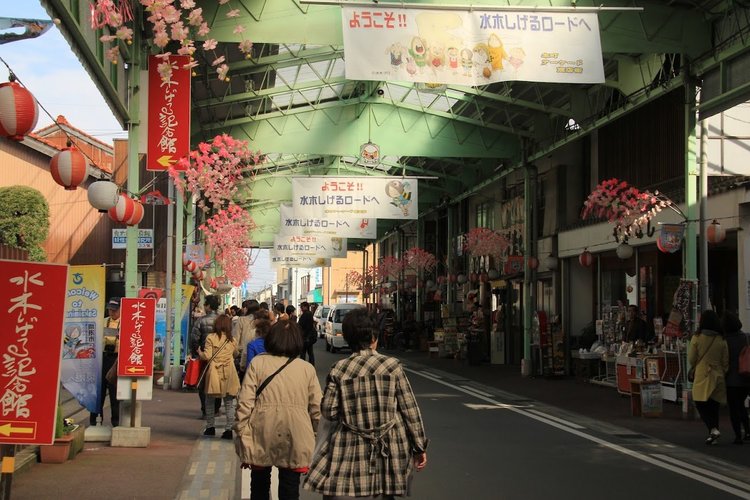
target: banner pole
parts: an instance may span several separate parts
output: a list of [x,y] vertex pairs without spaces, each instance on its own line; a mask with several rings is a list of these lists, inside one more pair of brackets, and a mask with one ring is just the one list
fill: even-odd
[[130,418],[130,427],[136,427],[135,423],[136,417],[137,392],[138,382],[138,378],[131,378],[131,395]]

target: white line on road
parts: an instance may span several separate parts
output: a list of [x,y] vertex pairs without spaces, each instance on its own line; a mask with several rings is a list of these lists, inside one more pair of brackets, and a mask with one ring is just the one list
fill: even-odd
[[571,427],[575,429],[585,429],[585,427],[563,419],[545,413],[537,410],[526,410],[529,412],[547,419],[553,420],[567,426]]
[[[489,403],[503,406],[508,410],[527,417],[590,441],[620,453],[702,483],[744,499],[750,499],[750,493],[733,487],[716,480],[720,480],[730,484],[736,480],[717,473],[706,471],[711,477],[705,477],[697,475],[685,469],[685,464],[680,461],[680,466],[675,466],[657,458],[662,455],[647,455],[631,450],[571,427],[569,422],[563,424],[535,414],[529,411],[509,405],[504,405],[490,398],[481,395],[474,392],[410,368],[403,368],[407,371],[472,396]],[[750,489],[750,485],[744,485],[743,489]]]

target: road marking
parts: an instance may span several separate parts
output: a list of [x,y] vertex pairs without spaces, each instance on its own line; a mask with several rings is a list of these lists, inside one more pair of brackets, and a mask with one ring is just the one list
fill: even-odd
[[[750,500],[750,493],[733,487],[718,481],[718,479],[731,484],[736,480],[717,473],[706,471],[711,477],[705,477],[697,475],[690,471],[686,470],[686,464],[680,461],[678,466],[655,457],[662,456],[657,454],[647,455],[610,442],[569,426],[535,414],[528,410],[502,404],[492,399],[473,392],[461,387],[409,368],[404,368],[406,371],[462,392],[473,396],[488,403],[504,407],[510,411],[585,439],[600,445],[604,447],[682,476],[702,483],[741,498]],[[742,488],[750,491],[750,485],[743,484]]]
[[492,397],[495,395],[481,391],[471,386],[464,385],[460,386],[475,393],[484,396],[488,397]]
[[682,468],[691,470],[699,474],[721,479],[722,481],[747,491],[750,491],[750,484],[744,483],[735,479],[719,475],[718,476],[713,472],[707,469],[662,454],[653,454],[652,456],[656,458],[676,465]]
[[575,429],[585,429],[585,427],[563,419],[545,413],[537,410],[526,410],[529,412],[535,414],[544,418],[550,419],[558,422],[564,425],[566,425]]

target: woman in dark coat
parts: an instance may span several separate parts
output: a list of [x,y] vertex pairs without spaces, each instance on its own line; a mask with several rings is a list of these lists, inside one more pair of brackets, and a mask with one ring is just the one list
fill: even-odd
[[722,326],[724,330],[729,354],[729,370],[726,375],[727,399],[733,431],[735,435],[734,444],[744,444],[741,431],[744,427],[744,440],[750,440],[750,420],[744,404],[746,398],[750,392],[750,377],[739,374],[739,358],[741,350],[750,343],[750,337],[745,333],[741,331],[742,324],[734,313],[724,312],[722,319]]

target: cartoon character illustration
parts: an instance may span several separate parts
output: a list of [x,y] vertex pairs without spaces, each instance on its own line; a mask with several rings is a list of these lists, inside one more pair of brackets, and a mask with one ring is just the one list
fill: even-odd
[[412,76],[414,76],[417,72],[417,68],[415,62],[411,57],[407,57],[407,62],[406,69],[408,74]]
[[473,60],[473,55],[472,51],[468,48],[463,48],[461,51],[461,64],[463,71],[463,76],[472,76]]
[[474,52],[476,55],[475,63],[481,74],[485,78],[491,78],[492,71],[491,58],[488,45],[483,43],[480,43],[474,46]]
[[397,71],[402,66],[403,62],[404,48],[400,43],[397,42],[390,45],[386,51],[386,53],[390,55],[390,62],[393,72]]
[[334,237],[332,238],[331,239],[332,249],[335,253],[339,253],[342,251],[343,245],[343,238]]
[[362,218],[359,225],[360,234],[364,235],[367,228],[368,228],[369,224],[369,219],[365,218]]
[[423,68],[427,65],[427,48],[422,38],[418,37],[413,37],[411,44],[411,48],[409,49],[409,53],[413,59],[415,64],[421,73]]
[[360,153],[362,163],[366,165],[378,165],[380,162],[380,152],[379,148],[376,144],[368,142],[362,145]]
[[449,68],[453,71],[453,74],[457,74],[457,71],[459,59],[459,53],[457,47],[449,47],[447,50],[447,64]]
[[503,70],[503,60],[509,60],[509,55],[505,50],[504,45],[499,36],[493,33],[488,40],[488,50],[493,70]]
[[76,359],[76,352],[79,345],[82,342],[80,328],[77,326],[70,328],[70,327],[66,329],[66,333],[64,337],[63,355],[63,359]]
[[401,209],[402,212],[405,217],[409,215],[409,206],[412,202],[411,197],[412,193],[410,189],[410,183],[394,180],[387,183],[385,189],[386,195],[391,198],[390,204]]
[[525,53],[523,49],[519,47],[510,49],[509,54],[510,55],[509,62],[513,68],[517,71],[524,62],[525,57]]
[[434,44],[430,46],[429,54],[430,66],[435,70],[439,70],[445,63],[445,54],[444,50],[442,46],[438,44]]

